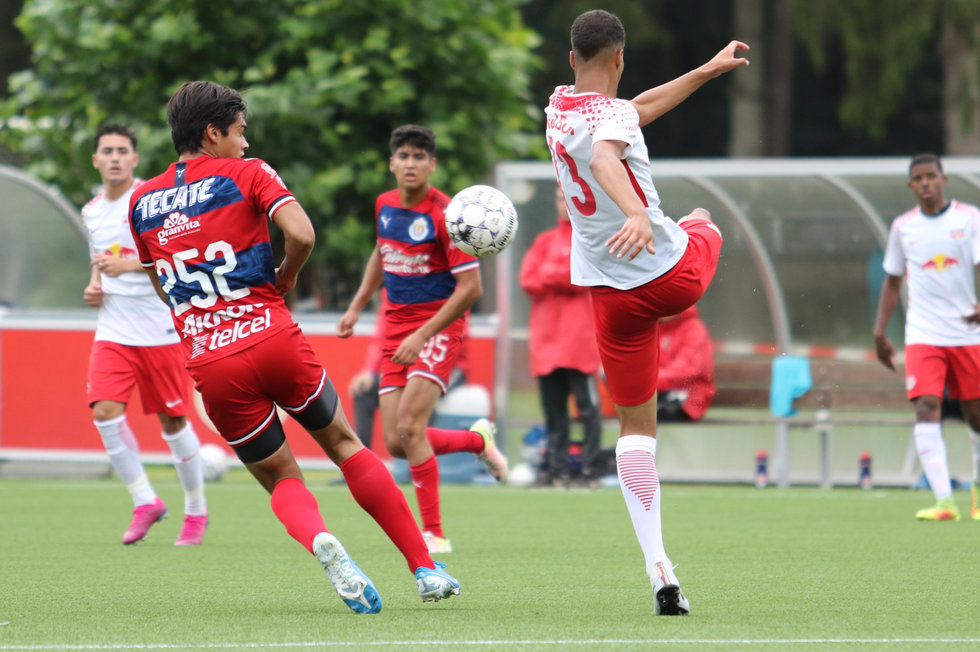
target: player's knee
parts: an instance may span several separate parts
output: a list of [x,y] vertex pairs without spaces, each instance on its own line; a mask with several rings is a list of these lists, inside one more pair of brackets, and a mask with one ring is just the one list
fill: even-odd
[[126,405],[113,401],[97,401],[92,406],[92,416],[95,421],[106,421],[117,418],[124,413]]
[[183,429],[187,422],[187,418],[184,416],[170,416],[164,413],[160,413],[159,416],[163,432],[171,435],[177,433]]
[[406,458],[405,450],[400,439],[396,437],[391,437],[385,436],[385,446],[388,453],[393,457],[400,458]]
[[694,209],[686,216],[682,218],[678,221],[679,224],[685,221],[695,219],[699,219],[704,220],[711,221],[711,216],[710,212],[706,209],[698,207]]

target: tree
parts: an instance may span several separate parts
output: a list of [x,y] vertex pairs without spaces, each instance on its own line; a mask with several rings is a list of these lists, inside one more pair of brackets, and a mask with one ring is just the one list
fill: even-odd
[[851,130],[865,133],[877,141],[885,138],[888,120],[907,108],[909,93],[921,93],[922,85],[938,82],[920,73],[931,48],[938,48],[942,62],[942,113],[932,118],[944,124],[944,150],[952,154],[980,153],[980,110],[976,107],[980,96],[980,73],[977,48],[980,43],[980,4],[973,0],[893,0],[887,3],[876,0],[793,0],[797,29],[818,68],[825,63],[824,48],[830,39],[840,37],[845,58],[846,88],[838,110],[843,125]]
[[83,4],[70,0],[27,0],[16,23],[33,49],[33,68],[10,77],[11,96],[0,108],[0,119],[7,118],[0,141],[31,161],[30,170],[44,180],[56,183],[76,202],[83,202],[96,178],[91,167],[91,137],[97,125],[109,120],[129,123],[139,131],[143,174],[157,174],[174,156],[165,119],[165,103],[180,82],[206,78],[242,90],[249,107],[249,154],[265,159],[279,171],[310,214],[319,232],[315,258],[330,277],[327,284],[345,300],[373,243],[373,197],[392,185],[387,167],[389,134],[394,127],[409,122],[425,124],[436,132],[439,146],[436,184],[450,192],[487,177],[496,159],[543,156],[544,145],[535,128],[539,109],[529,101],[529,77],[538,64],[531,52],[537,41],[510,0],[442,0],[420,9],[413,0],[225,0],[173,0],[165,4],[122,0]]

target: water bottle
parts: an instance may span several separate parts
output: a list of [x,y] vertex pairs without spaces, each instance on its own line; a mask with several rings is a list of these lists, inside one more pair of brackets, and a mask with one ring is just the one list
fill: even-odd
[[756,456],[756,469],[754,483],[756,488],[765,488],[768,484],[768,476],[767,472],[768,460],[768,456],[766,450],[759,450]]
[[575,475],[581,472],[582,466],[581,445],[577,443],[573,443],[569,445],[568,454],[568,469],[570,474]]
[[523,440],[521,459],[536,471],[541,468],[543,463],[547,458],[546,454],[547,448],[547,434],[541,425],[535,425],[524,435]]
[[860,488],[866,490],[871,489],[873,484],[872,482],[871,465],[872,458],[868,451],[864,451],[860,456],[859,461],[859,479],[858,483]]

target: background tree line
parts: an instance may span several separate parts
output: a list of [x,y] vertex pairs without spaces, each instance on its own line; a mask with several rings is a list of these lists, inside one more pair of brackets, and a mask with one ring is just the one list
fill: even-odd
[[[435,184],[450,193],[470,183],[489,180],[495,160],[545,159],[542,109],[556,83],[570,83],[568,29],[575,16],[598,3],[587,0],[259,0],[77,3],[70,0],[14,0],[0,4],[0,113],[0,161],[21,166],[58,187],[81,206],[98,179],[91,167],[91,133],[108,120],[131,123],[140,133],[141,175],[153,175],[174,158],[163,107],[174,89],[187,79],[211,79],[243,90],[250,107],[250,154],[270,161],[302,201],[318,228],[318,245],[302,291],[330,310],[346,304],[373,243],[373,197],[393,184],[387,168],[387,139],[392,127],[411,121],[432,126],[440,141]],[[626,66],[619,92],[628,97],[702,64],[733,37],[750,43],[752,65],[702,88],[680,108],[645,128],[653,157],[907,155],[924,149],[946,154],[980,154],[977,48],[980,2],[966,0],[607,0],[599,4],[622,17],[628,32]]]

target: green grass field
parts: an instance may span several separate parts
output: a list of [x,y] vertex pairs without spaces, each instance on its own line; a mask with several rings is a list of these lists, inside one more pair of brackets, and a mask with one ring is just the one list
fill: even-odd
[[[444,523],[457,551],[443,558],[464,586],[460,597],[422,605],[402,556],[327,471],[307,477],[330,527],[377,586],[385,603],[381,615],[354,615],[341,603],[316,561],[287,535],[269,508],[267,495],[240,469],[208,488],[212,523],[203,547],[175,548],[172,544],[180,526],[182,496],[171,469],[155,468],[152,479],[172,512],[139,546],[123,547],[119,541],[132,505],[116,479],[0,479],[0,650],[309,649],[357,648],[507,650],[631,650],[676,648],[693,650],[980,650],[979,522],[921,523],[912,520],[914,510],[932,501],[928,493],[899,490],[756,489],[745,486],[664,485],[665,541],[693,610],[684,618],[655,617],[643,560],[618,489],[573,491],[477,486],[444,486]],[[960,507],[968,509],[968,494],[957,492]]]

